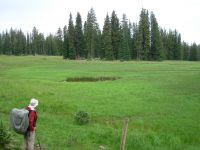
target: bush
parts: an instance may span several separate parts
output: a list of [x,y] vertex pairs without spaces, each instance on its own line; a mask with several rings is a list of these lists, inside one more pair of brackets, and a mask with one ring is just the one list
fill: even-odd
[[76,112],[76,113],[74,117],[75,123],[79,125],[83,125],[89,123],[89,114],[87,112],[83,111],[80,111]]
[[2,120],[0,123],[0,148],[4,148],[4,149],[10,144],[11,140],[11,134],[4,126]]

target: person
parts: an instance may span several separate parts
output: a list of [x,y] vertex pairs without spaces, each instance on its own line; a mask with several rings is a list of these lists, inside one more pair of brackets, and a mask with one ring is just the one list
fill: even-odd
[[35,110],[38,105],[38,100],[37,100],[34,98],[33,97],[30,101],[29,107],[28,105],[25,109],[27,109],[29,112],[29,126],[26,133],[25,132],[23,144],[22,146],[22,150],[34,150],[35,135],[36,127],[37,118],[37,114],[36,110]]

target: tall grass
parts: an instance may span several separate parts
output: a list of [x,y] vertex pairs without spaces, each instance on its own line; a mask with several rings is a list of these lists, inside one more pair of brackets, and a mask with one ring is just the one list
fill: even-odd
[[[124,118],[128,116],[129,122],[125,148],[129,150],[135,149],[140,150],[184,150],[200,149],[200,116],[199,118],[200,110],[200,62],[174,61],[155,62],[135,61],[126,62],[112,61],[74,61],[64,60],[60,57],[32,56],[20,57],[8,56],[0,56],[0,117],[8,126],[9,120],[9,112],[14,107],[22,108],[27,105],[32,97],[39,99],[37,130],[37,134],[42,146],[48,149],[91,150],[97,149],[102,146],[110,150],[114,150],[119,149],[120,145],[121,132]],[[94,78],[103,77],[121,77],[117,80],[100,82],[59,82],[71,78],[77,78],[79,77],[90,77]],[[84,110],[90,114],[90,123],[86,125],[80,126],[74,123],[74,113],[80,110]],[[16,138],[15,142],[16,148],[20,146],[22,142],[22,136],[15,134]]]

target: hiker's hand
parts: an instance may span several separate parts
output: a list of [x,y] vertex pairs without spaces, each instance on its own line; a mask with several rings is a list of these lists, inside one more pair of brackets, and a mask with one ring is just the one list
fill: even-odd
[[34,127],[34,131],[36,131],[36,127]]

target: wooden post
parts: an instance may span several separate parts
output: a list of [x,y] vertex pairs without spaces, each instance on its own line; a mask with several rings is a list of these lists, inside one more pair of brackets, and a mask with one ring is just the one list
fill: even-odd
[[123,126],[121,139],[120,150],[124,150],[125,147],[126,137],[128,125],[128,121],[129,121],[127,117],[124,121],[124,126]]

